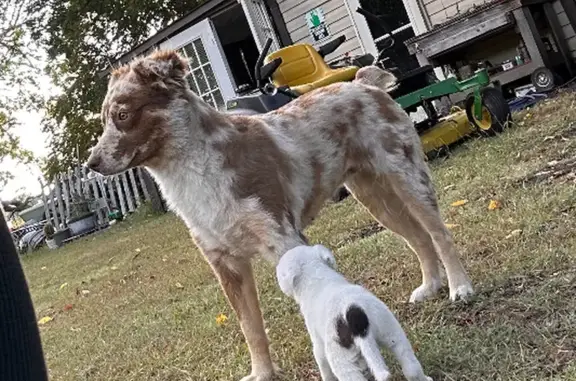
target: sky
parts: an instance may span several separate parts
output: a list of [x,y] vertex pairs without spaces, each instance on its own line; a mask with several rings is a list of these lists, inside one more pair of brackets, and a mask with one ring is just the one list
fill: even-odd
[[[24,193],[34,195],[40,194],[41,188],[38,178],[42,175],[39,167],[35,165],[25,165],[19,164],[10,159],[5,159],[0,165],[0,170],[10,171],[16,177],[9,182],[4,188],[0,189],[0,199],[9,200],[18,195]],[[32,151],[36,157],[40,158],[45,157],[49,153],[48,140],[49,136],[42,132],[41,122],[43,115],[39,112],[20,112],[15,116],[21,124],[12,131],[20,138],[21,147]],[[52,84],[48,76],[42,75],[37,78],[41,92],[46,96],[54,94],[58,91]]]

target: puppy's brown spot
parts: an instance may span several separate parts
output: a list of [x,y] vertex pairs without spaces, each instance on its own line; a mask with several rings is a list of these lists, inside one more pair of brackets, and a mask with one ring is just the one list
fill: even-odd
[[224,155],[224,168],[233,171],[234,177],[233,191],[238,199],[244,199],[250,197],[257,197],[266,211],[281,225],[284,217],[290,209],[290,201],[291,197],[287,189],[287,184],[293,179],[292,167],[288,157],[277,145],[268,132],[262,122],[254,118],[234,116],[230,118],[237,129],[244,129],[242,133],[233,134],[228,141],[213,146]]
[[344,348],[348,349],[352,346],[353,342],[352,332],[351,332],[350,328],[342,316],[341,315],[337,317],[335,324],[337,336],[338,336],[338,343]]

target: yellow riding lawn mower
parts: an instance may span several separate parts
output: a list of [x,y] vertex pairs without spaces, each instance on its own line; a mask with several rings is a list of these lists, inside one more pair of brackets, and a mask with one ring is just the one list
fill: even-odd
[[[255,78],[260,94],[244,96],[229,100],[226,105],[228,110],[239,110],[244,113],[264,113],[277,109],[298,97],[311,91],[334,83],[353,80],[359,68],[368,65],[375,65],[394,73],[397,78],[397,87],[389,93],[408,113],[415,112],[420,105],[427,115],[427,119],[414,124],[421,137],[423,148],[428,157],[434,156],[442,149],[475,132],[479,132],[485,135],[493,135],[502,131],[511,119],[510,109],[500,90],[490,86],[490,79],[485,69],[479,69],[472,77],[462,81],[452,77],[440,82],[434,74],[433,67],[429,65],[404,72],[386,52],[396,43],[392,33],[387,33],[383,48],[375,59],[371,54],[347,56],[337,62],[327,64],[324,57],[333,52],[347,39],[343,35],[317,49],[309,44],[294,44],[268,54],[272,41],[268,40],[257,61],[255,71]],[[470,92],[462,108],[453,105],[448,115],[440,116],[432,102],[462,91]],[[378,17],[359,7],[357,11],[370,21],[379,23],[384,30],[389,31],[385,23]]]

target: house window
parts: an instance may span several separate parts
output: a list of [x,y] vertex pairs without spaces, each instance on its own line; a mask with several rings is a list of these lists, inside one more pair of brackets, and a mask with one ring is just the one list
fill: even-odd
[[197,38],[184,46],[180,49],[180,53],[185,56],[188,60],[190,71],[188,78],[191,90],[199,96],[206,102],[215,108],[220,109],[224,108],[225,103],[221,92],[219,88],[218,83],[204,46],[201,39]]

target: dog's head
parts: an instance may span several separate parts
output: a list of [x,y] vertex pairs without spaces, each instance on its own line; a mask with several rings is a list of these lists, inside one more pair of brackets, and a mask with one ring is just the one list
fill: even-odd
[[97,144],[93,149],[87,164],[93,170],[105,175],[113,174],[152,161],[163,154],[163,150],[173,136],[174,125],[182,124],[187,117],[181,110],[195,99],[189,88],[185,77],[189,71],[187,61],[174,51],[156,51],[148,56],[138,59],[115,70],[111,75],[106,96],[102,106],[101,115],[103,126],[103,132]]
[[336,263],[334,255],[329,249],[322,245],[307,246],[303,245],[294,248],[288,251],[283,255],[278,264],[276,270],[278,283],[282,292],[291,297],[295,297],[295,290],[304,271],[317,269],[323,266],[327,266],[336,270]]

